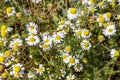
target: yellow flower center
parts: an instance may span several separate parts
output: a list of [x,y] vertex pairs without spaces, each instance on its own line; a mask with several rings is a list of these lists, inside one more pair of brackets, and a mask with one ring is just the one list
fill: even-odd
[[89,10],[93,13],[95,10],[96,9],[92,8]]
[[80,35],[82,34],[82,30],[78,30],[77,35],[81,36]]
[[69,75],[69,79],[72,80],[72,75]]
[[108,28],[108,32],[112,32],[114,30],[110,28],[109,30]]
[[28,40],[31,42],[35,42],[35,38],[32,37]]
[[112,18],[111,17],[112,14],[109,12],[107,12],[106,15],[108,18]]
[[2,78],[6,78],[7,76],[8,75],[4,72],[1,74]]
[[79,69],[80,67],[80,65],[76,65],[76,68]]
[[88,60],[85,58],[84,57],[82,61],[85,63],[87,63]]
[[20,72],[21,68],[18,66],[14,66],[14,71],[16,72]]
[[14,49],[15,51],[19,49],[17,45],[14,45],[13,47],[13,51]]
[[105,40],[105,37],[103,35],[99,35],[98,38],[99,41],[101,41]]
[[84,30],[84,35],[87,36],[89,35],[89,30]]
[[75,62],[75,58],[71,57],[70,59],[69,57],[69,61],[70,63],[74,63]]
[[21,42],[16,42],[14,43],[18,46],[20,43]]
[[3,31],[7,29],[8,28],[4,25],[1,26],[1,31]]
[[12,12],[12,8],[10,7],[9,6],[6,10],[7,13],[11,13]]
[[98,5],[103,6],[104,2],[102,1],[98,3],[100,4]]
[[6,37],[7,36],[7,32],[5,31],[1,31],[1,35],[2,37]]
[[70,50],[71,52],[71,47],[70,46],[66,46],[65,51],[69,52]]
[[5,59],[4,56],[0,56],[0,62],[4,62]]
[[37,70],[39,73],[43,71],[43,68],[38,68],[38,70]]
[[84,45],[86,47],[90,46],[89,45],[88,42],[84,42],[83,46]]
[[104,23],[104,24],[105,29],[108,25],[107,23]]
[[119,56],[119,52],[116,50],[114,54],[115,57],[118,57]]
[[8,55],[9,57],[11,52],[12,51],[8,50],[4,52],[4,55],[8,57]]
[[60,40],[61,38],[61,36],[57,35],[55,37],[56,40]]
[[71,14],[75,14],[76,12],[76,8],[70,8],[70,12]]
[[46,44],[44,44],[42,45],[44,49],[47,49],[49,46]]
[[13,38],[17,38],[18,36],[18,34],[16,34],[12,35]]
[[105,20],[104,17],[99,17],[99,22],[104,23]]
[[58,23],[62,25],[65,23],[64,20],[62,20]]
[[95,2],[95,0],[90,0],[90,1],[93,5]]
[[45,43],[48,43],[49,41],[48,37],[46,40],[45,38]]
[[66,59],[67,55],[65,54],[63,54],[62,57],[64,59]]
[[0,40],[0,45],[1,47],[4,43],[4,41],[2,40]]
[[31,26],[29,27],[31,31],[32,30],[34,29],[34,26]]
[[15,77],[19,77],[19,73],[18,72],[14,72],[13,74]]

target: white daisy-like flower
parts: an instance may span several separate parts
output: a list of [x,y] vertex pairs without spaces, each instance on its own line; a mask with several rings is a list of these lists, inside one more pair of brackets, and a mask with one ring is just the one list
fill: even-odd
[[6,50],[4,53],[5,58],[6,57],[10,57],[11,55],[11,50]]
[[90,31],[88,29],[84,29],[83,28],[81,37],[84,38],[89,38],[91,35]]
[[82,34],[82,29],[77,29],[73,32],[75,32],[75,36],[78,38],[80,38]]
[[100,8],[105,8],[106,6],[104,3],[104,1],[100,1],[97,6]]
[[89,41],[85,39],[85,41],[84,39],[81,43],[81,46],[83,50],[89,50],[91,47],[91,43]]
[[37,74],[38,74],[42,75],[45,70],[45,69],[42,64],[39,64],[39,68],[35,69]]
[[40,41],[39,37],[37,36],[27,36],[29,37],[25,38],[27,44],[31,46],[34,45],[38,44]]
[[119,54],[118,50],[115,49],[111,49],[110,54],[111,58],[115,58],[116,56],[116,58],[120,56],[120,52]]
[[110,38],[110,36],[115,35],[116,31],[115,25],[108,25],[107,27],[103,29],[103,33],[106,37]]
[[43,45],[38,45],[44,50],[42,51],[47,51],[51,49],[52,47],[53,46],[46,43],[41,44]]
[[45,43],[49,45],[53,45],[52,44],[53,39],[52,41],[53,38],[52,37],[48,35],[49,36],[44,36],[42,37],[43,41],[43,43]]
[[42,1],[40,0],[33,0],[31,1],[38,4],[38,3]]
[[70,67],[80,62],[79,61],[79,60],[73,56],[69,55],[71,56],[68,56],[65,62],[66,63],[68,63],[69,67]]
[[26,29],[30,32],[36,32],[38,28],[38,25],[33,22],[29,22],[26,26]]
[[7,41],[6,38],[1,38],[0,36],[0,46],[6,46]]
[[66,13],[68,13],[67,17],[71,20],[77,18],[78,16],[78,12],[76,8],[69,8],[68,12]]
[[17,64],[12,65],[10,69],[11,70],[10,75],[13,75],[15,77],[23,77],[24,72],[24,68],[25,69],[21,63],[17,63]]
[[64,51],[67,53],[69,53],[71,50],[71,46],[69,45],[65,47]]
[[8,7],[6,10],[6,12],[8,16],[8,17],[13,16],[16,12],[14,7]]
[[112,15],[110,12],[106,12],[108,13],[103,14],[103,18],[104,16],[105,21],[109,22]]
[[58,76],[60,80],[62,77],[65,77],[66,71],[62,69],[58,72]]
[[67,58],[69,55],[68,53],[63,53],[61,57],[62,57],[63,61],[66,63],[68,63]]
[[32,78],[36,75],[31,71],[29,71],[28,74],[28,78]]
[[105,22],[105,18],[104,18],[103,14],[98,14],[98,16],[97,21],[102,24]]
[[63,32],[56,32],[54,33],[53,34],[53,42],[56,43],[61,43],[62,40],[63,42],[64,34],[61,33]]
[[83,65],[80,63],[74,65],[74,70],[77,72],[79,72],[83,70]]
[[9,47],[15,51],[18,51],[19,49],[23,44],[23,40],[20,39],[20,38],[17,38],[13,39],[11,42],[10,40],[10,44]]
[[74,80],[75,79],[75,75],[69,74],[66,78],[66,80]]

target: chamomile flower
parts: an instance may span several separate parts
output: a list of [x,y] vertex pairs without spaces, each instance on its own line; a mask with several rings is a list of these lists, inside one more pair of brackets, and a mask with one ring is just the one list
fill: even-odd
[[3,64],[4,64],[5,60],[5,57],[3,53],[0,53],[0,63]]
[[105,19],[103,15],[104,14],[99,14],[97,20],[99,23],[99,27],[101,27],[105,21]]
[[105,6],[104,1],[100,1],[97,6],[100,8],[105,8],[106,4]]
[[68,13],[67,17],[71,20],[77,18],[78,16],[78,12],[76,8],[69,8],[68,12],[66,13]]
[[42,64],[39,64],[39,68],[35,69],[37,74],[38,74],[42,75],[45,70],[45,69]]
[[98,37],[98,41],[101,42],[103,42],[105,39],[104,35],[99,35]]
[[77,72],[79,72],[83,70],[83,65],[80,63],[78,63],[74,65],[74,70]]
[[31,71],[29,71],[28,74],[28,78],[32,78],[36,75]]
[[112,15],[110,12],[106,12],[108,13],[103,14],[105,21],[109,22]]
[[45,43],[49,45],[53,45],[52,44],[53,39],[52,41],[53,38],[52,37],[48,35],[49,36],[43,36],[42,40],[43,38],[43,43]]
[[82,36],[81,34],[82,38],[89,38],[91,35],[90,31],[87,29],[83,29],[82,32]]
[[23,77],[24,72],[24,68],[25,69],[21,63],[17,63],[17,64],[12,65],[10,69],[11,70],[10,75],[13,75],[15,77]]
[[71,46],[69,45],[65,47],[64,51],[67,53],[69,53],[71,50]]
[[69,74],[66,78],[66,80],[74,80],[75,79],[75,75]]
[[10,57],[11,55],[11,50],[6,50],[4,53],[5,58],[6,57]]
[[21,46],[23,45],[23,42],[20,38],[17,38],[13,39],[11,42],[10,40],[10,44],[9,47],[15,51],[18,51]]
[[75,36],[78,38],[80,38],[82,34],[82,29],[78,29],[76,30],[75,31]]
[[46,43],[41,44],[43,45],[38,45],[44,50],[42,51],[47,51],[51,49],[52,47],[53,46]]
[[108,25],[107,27],[103,29],[103,34],[107,37],[109,38],[113,35],[115,35],[116,31],[115,25]]
[[34,22],[29,22],[26,26],[26,30],[27,28],[28,32],[33,32],[37,31],[38,27],[37,24],[34,23]]
[[91,43],[89,41],[85,39],[85,41],[84,39],[81,43],[81,46],[83,50],[89,50],[91,47]]
[[61,43],[61,41],[63,41],[64,36],[65,35],[60,32],[56,32],[54,33],[53,34],[53,42],[56,43]]
[[69,55],[68,53],[63,53],[61,57],[62,57],[63,61],[66,63],[68,63],[67,58]]
[[0,46],[6,46],[7,41],[6,38],[1,38],[0,36]]
[[31,1],[38,4],[38,3],[42,1],[40,0],[33,0]]
[[96,9],[95,8],[94,6],[89,6],[91,7],[88,7],[89,12],[94,13]]
[[69,55],[71,56],[68,56],[65,63],[68,63],[69,67],[70,67],[80,62],[79,61],[79,60],[73,56]]
[[31,46],[33,45],[37,45],[40,41],[39,37],[37,36],[29,36],[25,39],[27,44]]
[[6,8],[6,12],[8,16],[8,17],[13,16],[16,12],[14,7],[8,7]]
[[66,71],[62,69],[57,73],[59,78],[60,79],[63,77],[65,77]]
[[115,49],[111,49],[111,50],[110,54],[111,58],[116,58],[120,56],[120,55],[119,51]]

